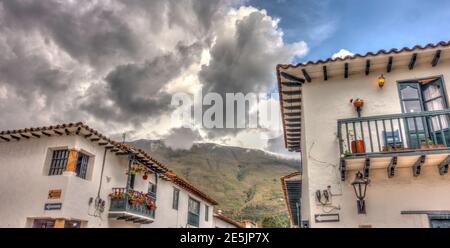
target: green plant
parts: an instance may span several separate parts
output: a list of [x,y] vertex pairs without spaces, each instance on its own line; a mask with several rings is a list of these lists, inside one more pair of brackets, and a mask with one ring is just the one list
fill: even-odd
[[346,157],[353,155],[352,154],[352,152],[350,150],[346,149],[343,154],[345,158]]
[[434,145],[434,143],[431,139],[428,139],[424,140],[420,143],[425,146],[429,146]]

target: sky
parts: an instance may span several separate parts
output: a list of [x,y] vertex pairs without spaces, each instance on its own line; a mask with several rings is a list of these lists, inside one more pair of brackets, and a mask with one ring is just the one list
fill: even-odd
[[[222,97],[227,93],[276,93],[275,65],[279,63],[296,63],[342,55],[430,43],[450,39],[446,26],[450,21],[450,2],[407,0],[374,1],[340,0],[329,1],[305,0],[151,0],[88,0],[84,1],[52,0],[42,1],[34,0],[0,1],[0,130],[14,129],[80,121],[120,141],[123,132],[127,134],[127,140],[142,139],[162,139],[173,149],[188,149],[195,142],[207,142],[261,149],[285,156],[298,157],[284,150],[279,118],[272,119],[268,128],[207,129],[197,122],[187,128],[172,118],[175,111],[171,101],[175,93],[197,94],[216,93]],[[277,98],[269,98],[264,103],[279,109]],[[251,105],[250,114],[257,113]]]

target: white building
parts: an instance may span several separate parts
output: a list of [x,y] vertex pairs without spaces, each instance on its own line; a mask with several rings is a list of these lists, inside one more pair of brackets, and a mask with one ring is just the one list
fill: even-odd
[[277,71],[286,148],[294,152],[301,152],[302,165],[301,188],[301,227],[450,227],[450,177],[447,172],[450,161],[449,99],[447,94],[450,90],[450,41],[434,44],[365,54],[292,65],[277,65]]
[[289,216],[290,221],[290,225],[293,229],[299,227],[300,219],[300,209],[301,187],[301,172],[294,172],[290,174],[280,178],[285,201]]
[[238,222],[223,214],[221,210],[219,210],[213,215],[214,217],[214,227],[217,228],[242,228],[244,227],[242,223]]
[[214,227],[213,212],[217,202],[152,158],[142,150],[110,140],[98,132],[81,123],[73,123],[54,126],[0,132],[0,165],[2,172],[0,176],[0,227]]

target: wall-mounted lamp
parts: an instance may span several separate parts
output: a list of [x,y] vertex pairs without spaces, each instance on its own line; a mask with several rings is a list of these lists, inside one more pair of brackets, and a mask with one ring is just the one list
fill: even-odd
[[366,190],[369,183],[369,179],[365,178],[364,177],[363,175],[359,170],[356,174],[355,179],[352,183],[357,199],[357,204],[358,214],[366,214],[365,203],[364,199],[366,195]]
[[382,73],[378,78],[378,84],[380,88],[384,88],[383,87],[385,83],[385,78]]

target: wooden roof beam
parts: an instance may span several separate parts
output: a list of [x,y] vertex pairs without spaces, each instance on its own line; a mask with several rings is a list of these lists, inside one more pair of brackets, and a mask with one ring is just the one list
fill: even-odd
[[410,62],[408,66],[409,70],[410,70],[414,69],[415,63],[416,65],[417,57],[417,53],[413,53],[413,55],[411,57]]
[[435,54],[431,63],[432,67],[435,67],[439,62],[441,55],[441,50],[437,50]]
[[301,79],[302,78],[297,77],[285,72],[281,72],[280,75],[289,80],[295,81],[301,83],[301,84],[304,83],[305,80]]
[[49,133],[44,131],[42,131],[42,134],[46,135],[48,137],[53,136]]
[[369,58],[366,62],[365,74],[366,76],[369,75],[370,71],[371,62]]
[[10,139],[3,136],[0,136],[0,140],[1,139],[5,141],[8,141],[9,143]]
[[349,74],[349,67],[348,63],[345,63],[344,68],[344,78],[347,79]]
[[306,82],[311,82],[312,80],[310,76],[306,70],[307,69],[302,69],[302,71],[304,78],[308,81]]
[[61,136],[63,135],[63,133],[57,130],[53,130],[53,132]]
[[33,132],[32,131],[31,135],[37,138],[40,138],[42,136],[38,134],[37,134]]
[[393,56],[389,56],[387,67],[387,73],[390,73],[392,71],[393,61]]
[[31,137],[21,133],[20,136],[27,139],[30,139]]
[[10,134],[11,137],[17,140],[19,140],[21,139],[17,136]]

